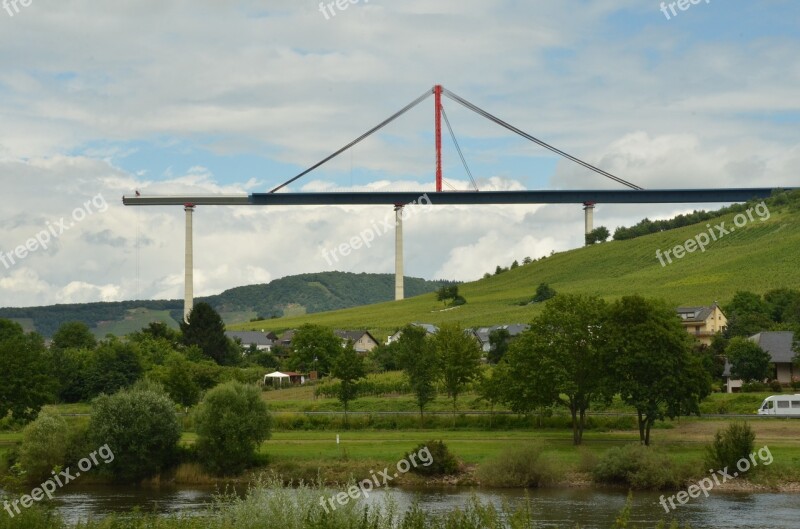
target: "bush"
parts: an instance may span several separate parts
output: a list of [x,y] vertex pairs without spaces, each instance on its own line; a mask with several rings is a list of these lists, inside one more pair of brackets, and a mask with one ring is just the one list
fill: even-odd
[[499,456],[483,464],[478,471],[478,477],[482,485],[486,485],[494,487],[523,487],[528,488],[537,487],[554,481],[556,474],[552,464],[542,456],[543,449],[542,445],[532,445],[503,451]]
[[748,383],[743,383],[741,388],[741,392],[745,393],[762,392],[766,392],[770,391],[770,387],[766,384],[761,382],[750,382]]
[[216,475],[232,475],[240,473],[254,462],[256,450],[259,444],[271,436],[271,417],[266,404],[261,398],[261,393],[257,387],[236,382],[228,382],[220,385],[208,392],[195,411],[194,420],[198,437],[196,451],[204,470]]
[[592,471],[594,481],[600,483],[625,485],[634,489],[647,490],[659,490],[667,488],[682,488],[683,480],[669,458],[655,449],[636,444],[613,448],[607,451],[601,458]]
[[36,419],[25,427],[22,433],[22,444],[19,451],[19,463],[26,473],[25,478],[31,482],[40,482],[50,477],[50,473],[55,467],[64,465],[66,456],[66,449],[69,429],[65,420],[51,407],[45,407],[39,413]]
[[[427,447],[433,461],[429,466],[419,465],[411,468],[411,472],[426,476],[438,476],[455,474],[459,469],[459,463],[455,456],[450,452],[445,443],[441,441],[432,440],[419,445],[411,452],[415,454]],[[406,453],[404,457],[408,460],[411,454]]]
[[771,390],[775,393],[781,393],[783,389],[781,383],[777,380],[772,380],[769,385]]
[[136,481],[155,475],[173,464],[177,445],[181,434],[180,423],[175,410],[175,403],[169,398],[161,387],[151,383],[142,382],[111,396],[100,396],[93,402],[89,430],[90,440],[95,449],[106,444],[115,457],[113,463],[99,467],[117,480]]
[[755,434],[747,422],[732,422],[724,431],[718,430],[715,435],[713,442],[707,447],[706,463],[710,469],[719,470],[727,468],[735,468],[738,461],[743,458],[747,458],[752,453],[754,448]]

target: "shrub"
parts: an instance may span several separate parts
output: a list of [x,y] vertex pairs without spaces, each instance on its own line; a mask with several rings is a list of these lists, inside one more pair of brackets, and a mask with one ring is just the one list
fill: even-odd
[[[455,474],[459,469],[459,463],[455,456],[450,452],[445,443],[441,441],[432,440],[419,445],[411,452],[415,454],[427,447],[433,461],[429,466],[418,465],[411,468],[411,472],[426,476],[438,476]],[[408,460],[410,455],[407,452],[404,457]]]
[[626,445],[608,450],[601,458],[592,471],[594,481],[600,483],[625,485],[635,489],[643,489],[658,490],[668,488],[681,488],[683,481],[669,458],[655,449],[639,445]]
[[32,482],[40,482],[49,477],[52,470],[58,466],[63,466],[65,462],[66,450],[69,429],[65,420],[51,407],[45,407],[39,413],[36,419],[25,427],[22,433],[22,444],[19,451],[19,463],[26,473],[26,479]]
[[727,468],[735,468],[737,462],[742,458],[746,458],[752,453],[754,448],[755,434],[747,422],[733,422],[724,430],[718,430],[715,435],[713,442],[707,447],[706,458],[706,463],[710,469],[721,470]]
[[95,447],[107,445],[115,457],[114,463],[99,467],[117,480],[136,481],[155,475],[173,463],[177,445],[181,434],[180,423],[175,410],[175,403],[169,398],[161,387],[151,383],[142,382],[111,396],[99,396],[92,404],[92,412],[89,428],[91,444]]
[[783,389],[781,384],[778,380],[774,380],[770,382],[769,386],[771,390],[775,393],[781,393]]
[[480,468],[478,474],[481,484],[496,487],[523,487],[528,488],[537,487],[554,481],[556,474],[552,464],[542,456],[543,448],[540,444],[509,449],[495,458],[483,464]]
[[770,391],[770,387],[766,384],[761,382],[751,382],[747,383],[743,383],[741,388],[741,392],[749,392],[747,393],[756,392],[766,392]]
[[253,463],[258,445],[271,436],[271,416],[258,388],[236,382],[228,382],[220,385],[208,392],[195,411],[194,420],[198,437],[196,450],[204,470],[216,475],[231,475],[240,473]]

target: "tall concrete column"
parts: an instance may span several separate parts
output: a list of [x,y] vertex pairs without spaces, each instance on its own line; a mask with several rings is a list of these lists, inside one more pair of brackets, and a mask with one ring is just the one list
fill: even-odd
[[404,294],[403,239],[403,218],[402,220],[403,205],[395,205],[395,300],[404,300]]
[[196,206],[187,203],[184,208],[185,212],[185,284],[184,307],[184,321],[188,323],[188,317],[193,308],[193,212]]
[[588,236],[593,230],[593,212],[595,207],[595,203],[589,202],[584,203],[585,219],[585,235]]

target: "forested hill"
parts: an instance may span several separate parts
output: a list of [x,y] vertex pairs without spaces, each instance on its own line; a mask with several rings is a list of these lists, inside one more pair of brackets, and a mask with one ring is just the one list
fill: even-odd
[[[394,299],[394,274],[323,272],[284,277],[270,283],[237,287],[213,296],[195,299],[210,303],[223,317],[227,323],[245,322],[257,317],[265,319],[287,315],[319,312],[360,306]],[[18,321],[28,330],[35,330],[46,337],[51,336],[61,324],[67,321],[83,321],[101,337],[108,333],[121,335],[139,329],[151,321],[163,321],[174,327],[182,316],[183,300],[152,300],[58,305],[22,308],[0,308],[0,317]],[[405,295],[410,297],[434,291],[447,282],[405,277]]]

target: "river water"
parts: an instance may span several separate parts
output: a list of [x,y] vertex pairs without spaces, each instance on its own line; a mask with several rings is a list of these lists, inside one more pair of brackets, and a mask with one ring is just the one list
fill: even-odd
[[[499,506],[505,502],[513,506],[529,500],[539,527],[573,527],[577,524],[585,528],[608,528],[624,506],[627,492],[588,489],[494,490],[458,488],[454,489],[410,491],[401,488],[389,491],[403,510],[415,501],[428,512],[443,512],[464,506],[474,495],[484,502],[491,502]],[[639,492],[635,495],[631,520],[633,527],[652,527],[660,520],[673,516],[682,525],[687,522],[695,529],[725,528],[798,529],[800,525],[800,495],[779,493],[712,493],[711,497],[694,499],[668,516],[658,502],[660,494],[649,492]],[[165,514],[199,514],[213,499],[215,489],[188,487],[152,489],[144,488],[92,487],[62,490],[55,501],[55,507],[70,523],[115,513],[126,513],[137,507],[142,512]],[[368,501],[380,501],[385,491],[376,491]]]

